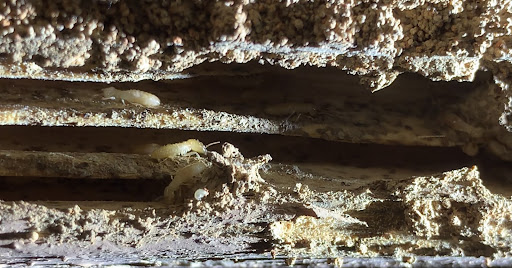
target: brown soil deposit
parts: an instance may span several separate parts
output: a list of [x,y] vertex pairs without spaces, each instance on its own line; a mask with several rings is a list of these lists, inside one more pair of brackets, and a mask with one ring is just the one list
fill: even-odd
[[328,266],[342,267],[505,266],[512,265],[512,149],[511,36],[510,2],[504,1],[237,1],[133,1],[129,0],[52,1],[0,1],[0,266],[98,266],[121,265],[144,266]]

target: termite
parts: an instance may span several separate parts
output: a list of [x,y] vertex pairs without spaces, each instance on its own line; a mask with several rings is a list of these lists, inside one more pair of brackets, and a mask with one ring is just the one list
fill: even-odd
[[128,102],[152,108],[160,106],[160,99],[153,94],[143,91],[134,89],[126,90],[119,90],[113,87],[108,87],[103,89],[102,88],[103,94],[105,99],[120,99],[124,104],[124,101],[128,101]]
[[144,155],[149,155],[157,149],[161,147],[161,145],[154,143],[148,143],[150,144],[145,144],[134,146],[132,148],[132,153]]
[[452,113],[448,113],[443,116],[443,119],[449,126],[458,131],[466,133],[470,136],[474,138],[481,138],[484,134],[484,129],[477,127],[471,125],[458,116]]
[[[195,183],[200,175],[210,166],[202,161],[199,161],[184,167],[177,170],[176,174],[170,184],[165,188],[164,193],[165,198],[169,200],[173,200],[175,196],[175,192],[180,186],[185,185],[189,185]],[[202,197],[206,196],[199,195]]]
[[184,142],[169,144],[165,145],[155,150],[151,153],[151,157],[155,159],[162,160],[162,159],[171,158],[179,156],[187,156],[196,154],[197,155],[205,155],[208,147],[215,144],[220,142],[216,142],[209,144],[206,147],[203,143],[196,139],[190,139]]

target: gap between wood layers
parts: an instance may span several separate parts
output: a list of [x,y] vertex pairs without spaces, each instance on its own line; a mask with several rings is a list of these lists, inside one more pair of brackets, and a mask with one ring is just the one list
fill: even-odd
[[[500,256],[510,251],[510,201],[502,196],[511,196],[509,165],[485,153],[470,157],[454,146],[463,146],[468,142],[480,142],[472,131],[464,131],[439,122],[445,106],[454,113],[478,87],[465,84],[448,92],[453,83],[419,83],[416,91],[407,90],[408,83],[418,77],[404,75],[390,88],[372,95],[356,91],[355,82],[345,77],[336,80],[329,69],[325,72],[300,69],[290,73],[251,73],[241,81],[203,74],[191,81],[149,82],[114,84],[118,88],[137,86],[160,93],[166,104],[154,111],[113,101],[107,101],[95,95],[102,86],[85,83],[46,82],[36,86],[32,80],[1,81],[9,90],[2,93],[1,116],[4,125],[0,132],[0,199],[17,202],[0,202],[0,255],[5,256],[20,249],[48,254],[48,245],[63,243],[70,249],[57,248],[51,251],[66,256],[86,242],[100,252],[109,244],[119,249],[135,248],[136,254],[150,253],[170,258],[211,257],[248,252],[269,259],[272,255],[313,257],[432,255]],[[233,143],[235,147],[212,146],[210,153],[200,159],[187,157],[159,161],[149,158],[147,148],[182,141],[194,137],[206,143],[218,141]],[[182,168],[202,160],[209,166],[198,178],[177,187],[176,197],[166,203],[161,199],[165,188]],[[206,110],[235,120],[208,125]],[[101,121],[114,128],[47,128],[42,126],[94,125]],[[54,122],[34,115],[43,110],[50,116],[58,108],[66,108]],[[209,193],[204,200],[195,200],[194,191],[205,188]],[[271,162],[257,156],[269,153],[273,158]],[[234,124],[242,118],[249,119],[248,125]],[[345,89],[331,86],[351,81]],[[222,88],[222,98],[213,93],[215,88]],[[306,75],[302,83],[293,80],[298,75]],[[310,94],[313,85],[323,94]],[[259,88],[270,89],[261,96]],[[176,118],[167,122],[168,116],[177,114]],[[189,250],[184,252],[173,243]],[[115,128],[119,126],[148,128]]]

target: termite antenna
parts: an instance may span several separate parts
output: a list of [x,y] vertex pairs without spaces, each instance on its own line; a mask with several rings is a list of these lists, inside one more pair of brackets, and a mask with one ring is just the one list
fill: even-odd
[[215,141],[217,142],[213,142],[205,146],[205,148],[207,148],[214,145],[219,144],[220,144],[220,141]]

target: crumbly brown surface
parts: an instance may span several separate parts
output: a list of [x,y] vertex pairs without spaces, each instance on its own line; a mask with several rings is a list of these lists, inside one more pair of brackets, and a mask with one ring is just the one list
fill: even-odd
[[[368,84],[377,89],[390,84],[399,73],[405,71],[417,72],[432,78],[446,80],[472,80],[477,70],[489,63],[508,60],[508,2],[418,1],[404,3],[399,1],[390,2],[302,1],[198,1],[188,2],[172,1],[139,3],[131,1],[37,1],[5,1],[0,8],[2,41],[0,47],[4,59],[3,76],[40,77],[64,79],[129,80],[170,77],[204,61],[243,62],[258,60],[288,68],[294,68],[301,65],[333,66],[366,76]],[[57,75],[54,68],[65,71]]]
[[[405,256],[419,256],[440,254],[446,256],[486,256],[499,259],[511,251],[510,228],[512,203],[509,198],[493,193],[483,184],[477,167],[468,167],[433,175],[413,177],[409,174],[431,174],[427,171],[373,169],[334,165],[300,165],[267,164],[272,159],[267,155],[246,160],[233,145],[225,143],[220,153],[210,151],[205,159],[187,157],[167,160],[179,169],[197,161],[204,161],[211,164],[199,180],[191,180],[177,187],[180,194],[165,202],[130,203],[126,202],[1,202],[0,227],[5,235],[1,252],[9,264],[22,259],[25,254],[34,254],[56,264],[77,263],[81,254],[89,256],[91,264],[105,263],[110,257],[132,264],[134,259],[121,256],[130,252],[138,260],[146,258],[149,264],[176,264],[193,258],[206,260],[220,254],[243,255],[244,252],[252,252],[261,258],[268,258],[272,255],[281,256],[274,261],[278,264],[283,256],[298,258],[329,258],[390,256],[400,260]],[[138,168],[142,170],[170,164],[140,161]],[[194,199],[194,191],[200,188],[209,190],[209,195],[200,201]],[[119,167],[131,164],[116,156]],[[82,168],[96,174],[94,165]],[[107,160],[108,154],[96,156]]]

